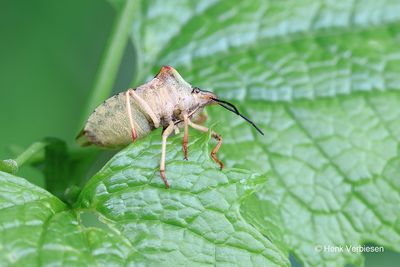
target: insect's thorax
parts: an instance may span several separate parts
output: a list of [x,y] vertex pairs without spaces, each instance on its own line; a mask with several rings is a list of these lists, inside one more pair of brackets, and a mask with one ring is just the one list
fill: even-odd
[[196,100],[191,93],[192,89],[191,85],[184,81],[177,80],[173,77],[168,77],[163,79],[154,78],[153,80],[137,88],[136,93],[140,95],[144,99],[160,120],[160,126],[166,127],[171,121],[175,122],[183,119],[183,114],[190,114],[198,105]]

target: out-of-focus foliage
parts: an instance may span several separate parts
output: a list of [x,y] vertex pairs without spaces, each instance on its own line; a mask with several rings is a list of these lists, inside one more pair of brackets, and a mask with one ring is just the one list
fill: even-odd
[[1,36],[0,49],[0,112],[1,116],[0,147],[0,158],[10,157],[9,146],[27,147],[31,143],[42,139],[47,136],[58,137],[72,144],[79,128],[78,121],[93,81],[94,76],[114,18],[114,10],[105,2],[92,0],[86,1],[74,1],[57,2],[41,1],[0,1],[0,32]]

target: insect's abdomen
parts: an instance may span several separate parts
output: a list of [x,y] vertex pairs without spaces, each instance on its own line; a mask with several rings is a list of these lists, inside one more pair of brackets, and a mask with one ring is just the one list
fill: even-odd
[[[105,147],[122,147],[132,142],[132,133],[127,112],[126,101],[126,97],[125,93],[121,93],[108,99],[102,104],[96,108],[89,118],[84,128],[83,133],[87,140],[87,143]],[[137,138],[141,138],[147,135],[155,127],[148,121],[151,121],[147,115],[142,111],[132,98],[130,98],[131,110],[133,121],[137,136]]]

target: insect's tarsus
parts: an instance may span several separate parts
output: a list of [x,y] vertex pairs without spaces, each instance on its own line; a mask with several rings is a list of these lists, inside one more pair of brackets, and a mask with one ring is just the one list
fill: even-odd
[[214,98],[211,99],[215,101],[219,104],[219,105],[232,112],[240,116],[241,117],[253,126],[260,134],[264,135],[264,134],[260,128],[252,121],[240,113],[236,107],[232,104],[226,101]]

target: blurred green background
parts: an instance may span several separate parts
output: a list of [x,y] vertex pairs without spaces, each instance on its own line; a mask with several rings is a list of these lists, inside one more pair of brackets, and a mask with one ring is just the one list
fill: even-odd
[[[14,158],[33,142],[42,140],[46,137],[56,137],[65,141],[70,149],[76,148],[75,137],[83,126],[82,119],[82,114],[94,82],[96,73],[116,16],[116,11],[108,1],[77,1],[57,2],[40,0],[42,1],[0,1],[0,33],[2,37],[0,44],[0,111],[2,115],[1,120],[0,143],[0,158]],[[132,46],[128,45],[126,54],[123,58],[120,70],[115,83],[114,92],[126,90],[131,80],[133,64],[132,60],[133,52]],[[18,171],[19,175],[40,186],[44,186],[44,174],[29,165],[25,165]],[[88,176],[98,170],[109,156],[105,156],[89,173]]]
[[0,111],[2,115],[0,137],[0,157],[10,157],[9,145],[15,145],[23,147],[46,136],[58,137],[70,144],[74,144],[74,138],[81,127],[80,122],[82,110],[94,80],[95,73],[115,16],[115,11],[106,1],[67,1],[63,2],[49,1],[1,1],[1,12],[0,21],[1,29],[0,56],[1,60],[0,67]]
[[[0,74],[0,112],[1,116],[0,147],[0,158],[13,158],[16,150],[25,148],[33,142],[48,136],[61,138],[71,146],[75,146],[75,137],[81,127],[81,116],[89,93],[93,85],[95,75],[116,15],[115,10],[108,2],[91,0],[85,1],[9,1],[0,1]],[[130,43],[127,47],[113,91],[121,91],[127,88],[131,79],[132,69],[134,65],[133,47]],[[382,254],[366,254],[366,266],[397,266],[400,257],[398,253],[387,251]],[[40,174],[32,169],[24,167],[21,175],[25,176],[40,185]],[[292,263],[298,265],[293,258]]]

